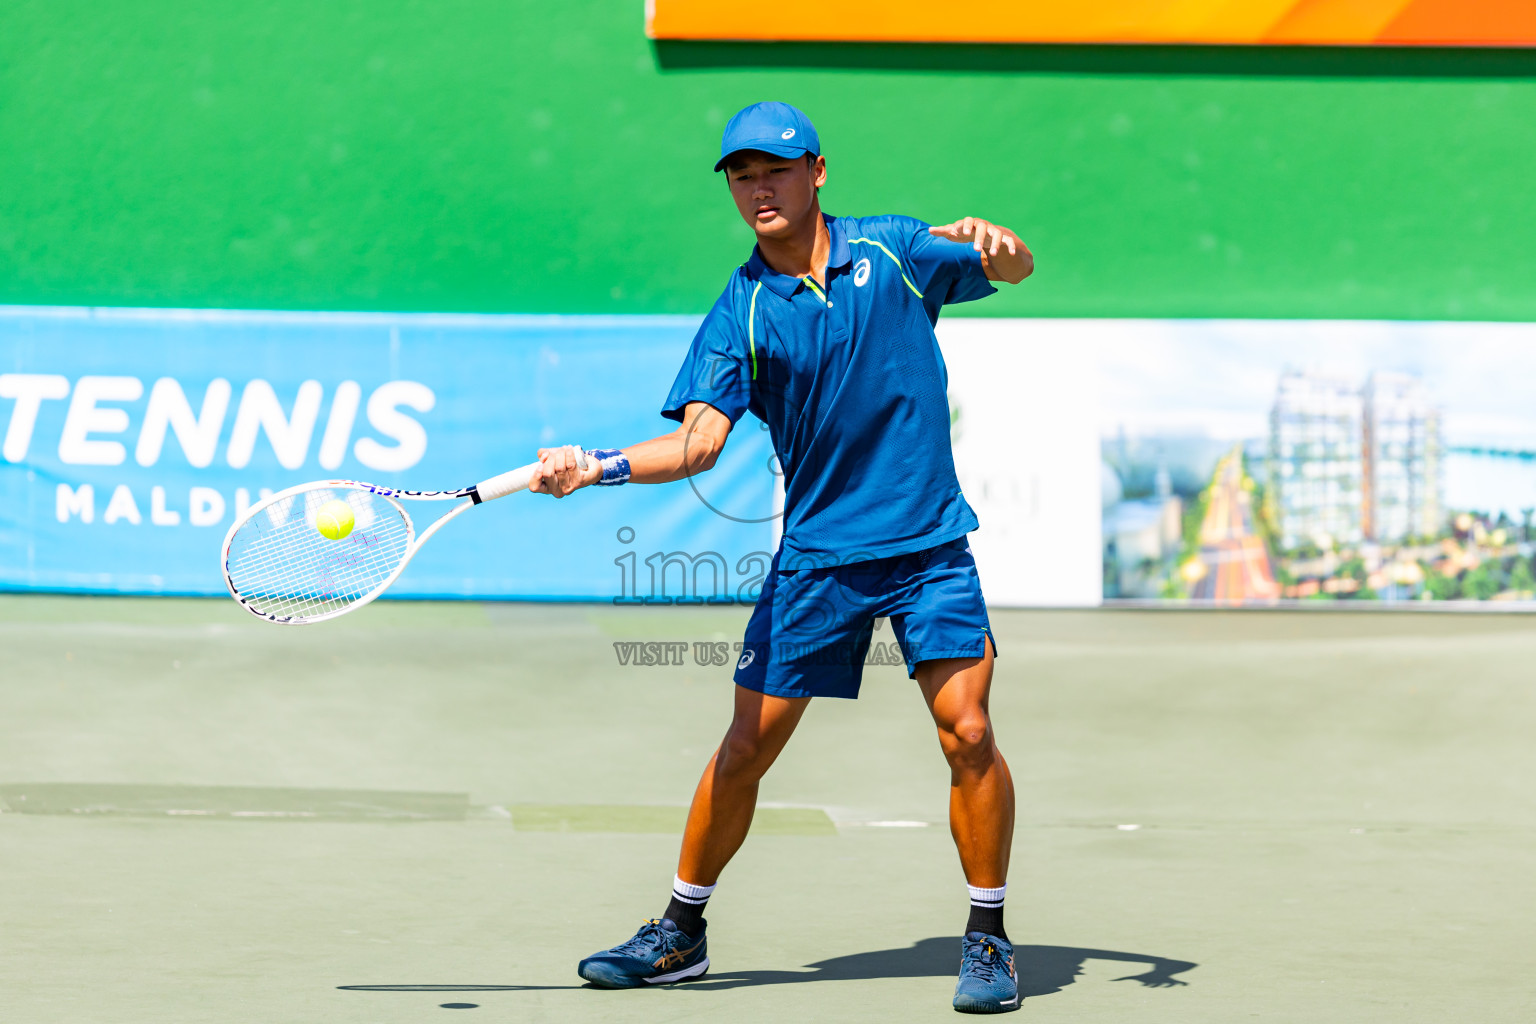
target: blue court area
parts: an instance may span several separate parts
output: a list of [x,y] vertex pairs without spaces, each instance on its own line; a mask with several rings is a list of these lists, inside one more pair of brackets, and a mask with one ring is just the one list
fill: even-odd
[[[710,904],[711,973],[675,989],[610,992],[581,987],[575,961],[626,936],[665,905],[686,800],[729,714],[730,668],[709,664],[713,643],[739,641],[746,610],[382,603],[334,623],[293,630],[262,625],[225,601],[0,596],[0,936],[0,1017],[29,1024],[242,1021],[415,1022],[426,1020],[947,1020],[966,894],[944,821],[948,775],[918,693],[898,663],[870,667],[859,702],[818,702],[765,784],[757,824]],[[1536,880],[1531,619],[1517,616],[993,611],[1001,651],[993,710],[1021,798],[1008,909],[1030,1021],[1514,1022],[1528,1020]],[[684,643],[677,658],[636,657],[635,643]]]

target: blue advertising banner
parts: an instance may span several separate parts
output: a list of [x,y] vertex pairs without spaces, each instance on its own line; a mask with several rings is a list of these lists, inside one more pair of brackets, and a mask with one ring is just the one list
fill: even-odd
[[[211,595],[225,592],[217,561],[221,542],[235,515],[265,494],[304,481],[338,477],[421,490],[458,488],[534,460],[539,446],[572,443],[594,448],[628,445],[672,429],[657,413],[699,321],[694,317],[498,316],[282,313],[13,307],[0,309],[0,588]],[[390,593],[394,596],[646,601],[752,599],[773,545],[774,474],[768,436],[750,416],[740,423],[714,471],[691,482],[595,490],[566,501],[520,494],[462,516],[425,546]],[[427,523],[446,509],[418,505]]]

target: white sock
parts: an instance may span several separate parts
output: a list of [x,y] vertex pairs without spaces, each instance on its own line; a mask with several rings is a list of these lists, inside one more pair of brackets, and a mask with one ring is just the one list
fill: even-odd
[[678,875],[674,879],[673,897],[680,902],[693,905],[702,905],[707,902],[715,889],[717,885],[702,886],[696,885],[683,881]]
[[995,888],[984,888],[968,885],[970,901],[973,906],[995,909],[1003,905],[1007,887],[1006,882],[1003,886]]

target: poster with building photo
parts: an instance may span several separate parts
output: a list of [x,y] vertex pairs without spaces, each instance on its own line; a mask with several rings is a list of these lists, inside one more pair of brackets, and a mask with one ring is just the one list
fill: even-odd
[[1532,562],[1536,509],[1536,324],[1300,321],[1098,321],[1096,344],[1100,368],[1104,595],[1107,600],[1168,600],[1238,604],[1276,604],[1297,601],[1531,601],[1536,593]]

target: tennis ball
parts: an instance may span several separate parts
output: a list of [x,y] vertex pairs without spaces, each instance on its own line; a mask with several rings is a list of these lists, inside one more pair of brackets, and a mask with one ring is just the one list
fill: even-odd
[[350,505],[344,500],[333,500],[321,505],[316,514],[316,525],[319,532],[325,537],[332,540],[341,540],[349,535],[355,524],[354,514]]

